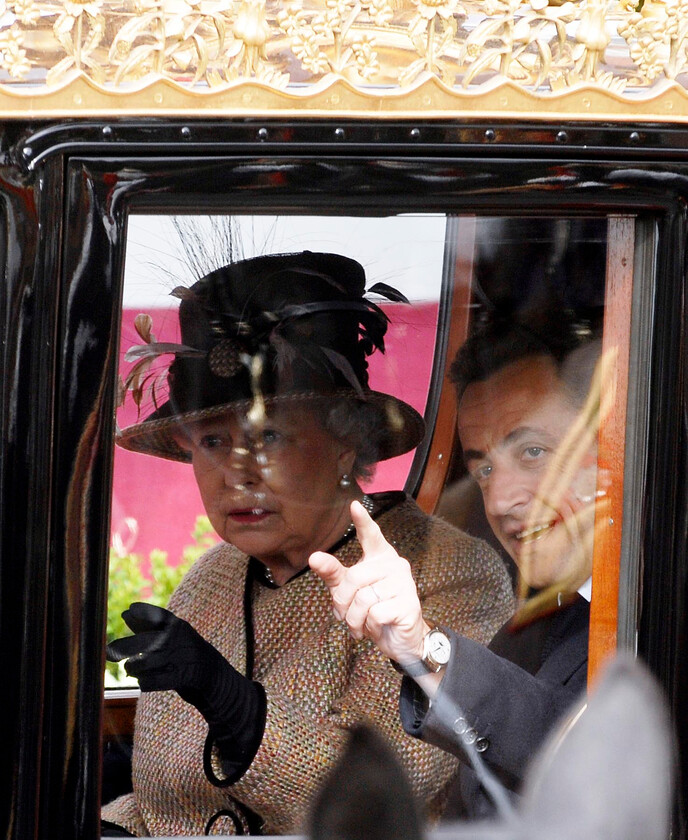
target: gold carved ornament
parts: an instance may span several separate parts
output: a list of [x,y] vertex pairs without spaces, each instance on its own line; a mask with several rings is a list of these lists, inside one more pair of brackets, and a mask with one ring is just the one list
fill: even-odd
[[259,0],[0,0],[0,106],[7,116],[127,113],[272,114],[286,113],[363,116],[524,115],[688,121],[688,0],[612,0],[333,0],[281,2]]

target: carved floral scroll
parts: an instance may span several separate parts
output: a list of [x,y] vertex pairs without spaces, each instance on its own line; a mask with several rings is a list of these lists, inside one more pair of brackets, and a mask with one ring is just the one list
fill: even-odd
[[[620,103],[641,102],[674,90],[682,94],[688,83],[688,0],[464,0],[214,0],[0,0],[0,92],[30,95],[32,108],[58,90],[71,90],[79,79],[83,90],[128,95],[160,81],[170,82],[175,91],[204,96],[248,84],[258,85],[263,94],[289,95],[295,102],[340,82],[339,90],[380,101],[403,101],[405,93],[423,86],[457,97],[482,94],[504,85],[545,102],[550,96],[583,89],[613,94]],[[688,98],[675,98],[675,118],[688,117]],[[327,99],[328,109],[346,108],[343,99]],[[80,101],[72,96],[62,107],[77,107]]]

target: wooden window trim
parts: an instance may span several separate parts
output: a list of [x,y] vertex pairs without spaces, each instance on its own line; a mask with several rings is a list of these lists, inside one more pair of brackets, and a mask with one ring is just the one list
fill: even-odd
[[425,469],[416,500],[421,509],[429,514],[434,513],[445,485],[451,464],[451,457],[457,441],[457,410],[454,389],[448,377],[448,367],[467,337],[470,323],[470,306],[472,290],[476,225],[476,217],[460,217],[457,240],[455,246],[452,299],[447,342],[444,358],[440,360],[445,375],[439,400],[436,419],[428,452]]
[[137,700],[141,692],[137,689],[111,689],[105,691],[103,722],[103,738],[104,742],[115,740],[120,737],[132,736],[134,731],[134,720]]
[[602,353],[615,353],[613,390],[614,394],[610,410],[599,430],[598,461],[598,474],[605,471],[608,479],[607,504],[599,507],[596,513],[589,640],[588,671],[588,683],[592,683],[606,660],[617,650],[618,607],[624,494],[624,464],[629,367],[631,314],[635,241],[635,219],[630,217],[611,216],[608,221],[604,327]]

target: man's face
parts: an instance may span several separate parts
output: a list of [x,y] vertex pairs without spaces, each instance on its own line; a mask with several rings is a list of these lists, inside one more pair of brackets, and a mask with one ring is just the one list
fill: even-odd
[[468,469],[481,487],[487,518],[496,536],[517,565],[524,582],[539,589],[571,577],[581,582],[589,576],[592,562],[596,480],[596,444],[588,448],[575,464],[562,458],[560,446],[579,413],[579,408],[573,405],[557,375],[555,364],[546,356],[533,356],[509,364],[484,381],[473,383],[466,388],[458,406],[458,430]]

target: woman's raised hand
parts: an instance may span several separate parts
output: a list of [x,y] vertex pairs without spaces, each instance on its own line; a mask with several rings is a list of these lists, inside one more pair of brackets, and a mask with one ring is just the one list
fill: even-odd
[[346,622],[354,639],[370,638],[384,654],[404,665],[421,657],[424,637],[430,628],[424,621],[416,588],[408,561],[401,557],[387,541],[376,523],[358,501],[351,503],[351,514],[363,552],[363,558],[353,567],[344,567],[335,556],[322,552],[315,552],[309,559],[310,566],[329,588],[333,601],[335,615]]

